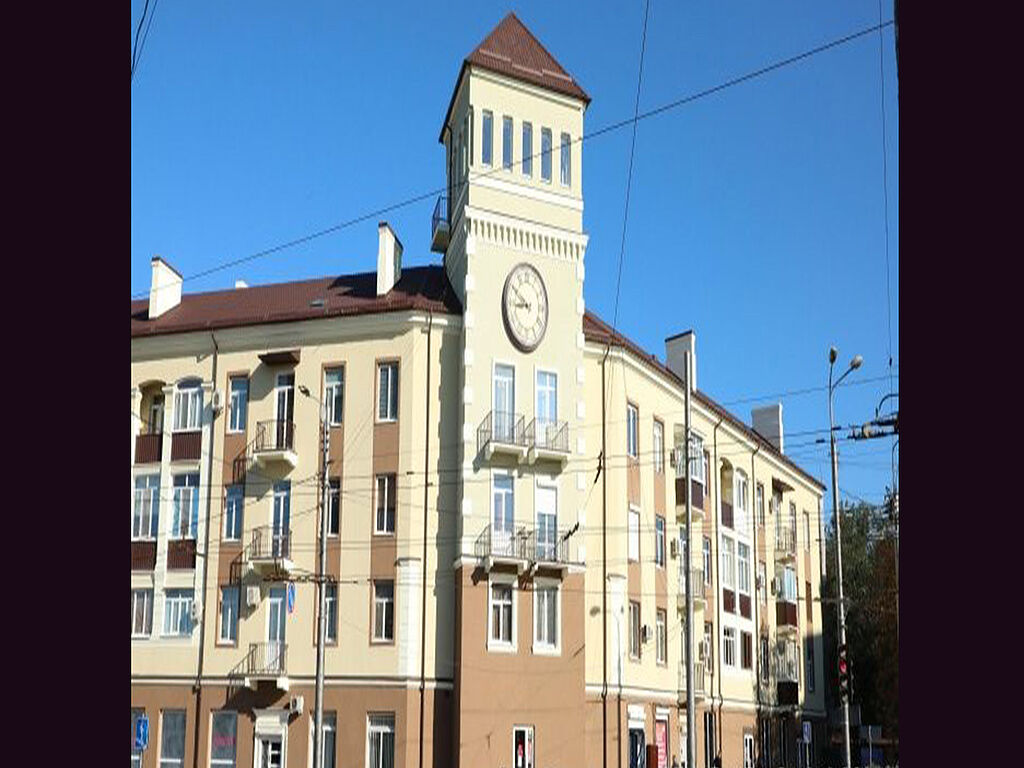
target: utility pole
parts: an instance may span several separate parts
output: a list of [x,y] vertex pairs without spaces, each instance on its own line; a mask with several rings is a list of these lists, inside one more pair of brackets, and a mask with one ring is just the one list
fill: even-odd
[[321,499],[319,521],[319,556],[317,585],[318,593],[318,616],[316,672],[313,757],[313,768],[323,768],[323,706],[324,684],[324,662],[326,623],[325,609],[326,605],[326,586],[325,567],[327,550],[326,545],[326,520],[329,501],[329,481],[328,477],[329,457],[329,428],[326,401],[320,407],[322,439],[322,452]]
[[686,755],[686,768],[694,768],[696,759],[695,754],[695,734],[694,709],[695,705],[693,651],[693,586],[691,582],[692,532],[692,488],[690,459],[692,354],[687,350],[684,354],[685,370],[685,445],[684,449],[686,497],[686,546],[683,554],[686,608],[685,623],[686,697],[686,720],[687,724]]

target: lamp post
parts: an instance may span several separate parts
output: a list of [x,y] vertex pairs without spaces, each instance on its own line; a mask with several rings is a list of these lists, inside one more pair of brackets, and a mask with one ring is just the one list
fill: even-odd
[[[326,401],[320,404],[322,467],[321,483],[322,487],[319,520],[319,561],[317,569],[318,613],[314,722],[313,757],[313,768],[323,768],[323,706],[324,684],[324,656],[326,627],[325,572],[326,550],[326,515],[329,487],[328,473],[329,451],[329,430]],[[301,384],[297,389],[307,398],[314,399],[307,387]]]
[[[841,549],[841,516],[839,510],[838,473],[833,412],[833,400],[834,390],[848,374],[860,367],[863,360],[861,355],[855,355],[846,371],[833,383],[833,367],[839,352],[834,346],[829,349],[829,376],[828,405],[830,428],[831,466],[833,509],[835,519],[837,548],[839,641],[839,648],[846,647],[845,607],[843,593],[843,579]],[[845,764],[847,768],[851,767],[849,708],[848,695],[841,693],[843,713],[843,727]]]

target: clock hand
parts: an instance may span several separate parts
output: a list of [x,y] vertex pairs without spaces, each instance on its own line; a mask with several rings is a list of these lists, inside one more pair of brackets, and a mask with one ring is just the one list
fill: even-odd
[[519,297],[522,304],[516,306],[525,306],[528,310],[531,305],[525,301],[520,293],[517,288],[513,285],[513,289],[517,296]]

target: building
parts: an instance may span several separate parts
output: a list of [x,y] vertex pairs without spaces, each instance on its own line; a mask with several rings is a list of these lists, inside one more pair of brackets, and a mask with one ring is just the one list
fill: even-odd
[[[437,266],[402,268],[403,244],[386,223],[379,224],[376,272],[184,295],[181,277],[166,261],[153,258],[150,299],[131,302],[132,726],[142,712],[151,722],[151,746],[132,765],[299,767],[311,764],[321,457],[327,435],[327,625],[325,708],[327,765],[553,768],[670,766],[685,760],[682,573],[689,566],[695,582],[697,764],[793,764],[821,751],[825,735],[821,632],[821,485],[786,457],[780,405],[754,412],[751,428],[693,385],[692,489],[685,488],[683,351],[697,352],[694,332],[669,337],[663,363],[585,309],[581,135],[589,96],[512,13],[463,61],[441,129],[449,192],[434,208],[430,247],[442,256]],[[684,497],[689,489],[693,508],[692,553],[687,553]]]

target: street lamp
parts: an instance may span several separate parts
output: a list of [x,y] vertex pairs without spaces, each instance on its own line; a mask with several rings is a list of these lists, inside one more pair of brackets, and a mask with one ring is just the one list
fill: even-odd
[[[328,478],[329,438],[326,403],[320,403],[321,442],[322,458],[322,490],[319,521],[319,561],[317,571],[318,615],[315,696],[313,753],[313,768],[323,768],[323,706],[324,684],[324,656],[326,627],[325,572],[326,550],[326,514],[329,484]],[[306,385],[298,385],[299,392],[306,397],[316,401]]]
[[[841,516],[839,512],[838,473],[833,412],[833,402],[834,390],[845,377],[861,366],[863,359],[859,354],[854,356],[845,372],[833,383],[833,367],[839,352],[834,346],[829,349],[829,378],[828,403],[830,430],[831,464],[833,507],[836,529],[837,552],[839,630],[839,648],[846,648],[845,610],[843,592],[843,582],[841,548]],[[843,720],[845,763],[847,768],[851,766],[849,711],[848,695],[841,693],[843,712]]]

